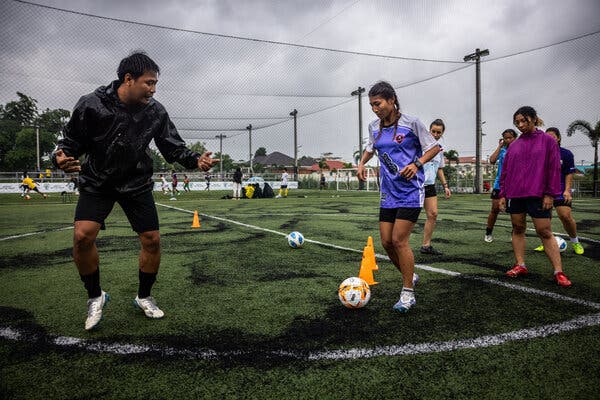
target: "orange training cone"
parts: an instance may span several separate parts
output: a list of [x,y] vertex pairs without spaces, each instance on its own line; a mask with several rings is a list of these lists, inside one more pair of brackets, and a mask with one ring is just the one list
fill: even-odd
[[367,245],[364,249],[359,273],[359,277],[367,282],[367,284],[372,285],[378,284],[378,282],[374,281],[373,275],[373,271],[379,269],[376,263],[373,242],[372,237],[368,237]]
[[199,212],[195,211],[194,212],[193,222],[191,227],[194,228],[199,228],[201,227],[199,218],[198,213]]

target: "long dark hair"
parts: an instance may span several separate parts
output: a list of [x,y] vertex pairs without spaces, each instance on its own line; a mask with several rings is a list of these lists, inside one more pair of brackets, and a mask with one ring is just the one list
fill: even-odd
[[547,133],[551,132],[555,134],[558,140],[558,143],[560,147],[561,141],[561,134],[558,128],[554,127],[550,127],[546,129],[546,133]]
[[[391,84],[385,81],[379,81],[369,89],[368,97],[380,97],[386,100],[393,99],[395,104],[396,112],[395,120],[394,137],[396,132],[400,115],[400,108],[397,96],[395,90]],[[383,126],[383,120],[380,119],[379,132],[375,140],[376,142],[382,134]]]
[[543,120],[538,116],[536,111],[533,107],[529,106],[521,106],[513,115],[513,123],[516,117],[519,114],[525,117],[530,117],[534,123],[535,127],[543,126],[544,124]]

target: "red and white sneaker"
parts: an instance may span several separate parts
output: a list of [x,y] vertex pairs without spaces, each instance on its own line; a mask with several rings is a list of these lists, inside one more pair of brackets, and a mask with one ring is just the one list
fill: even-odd
[[507,271],[505,275],[509,277],[515,278],[519,276],[524,276],[528,274],[528,269],[524,266],[520,266],[522,265],[515,264],[511,270]]
[[568,287],[572,285],[571,281],[569,280],[565,274],[562,271],[557,273],[554,276],[554,278],[558,285],[564,287]]

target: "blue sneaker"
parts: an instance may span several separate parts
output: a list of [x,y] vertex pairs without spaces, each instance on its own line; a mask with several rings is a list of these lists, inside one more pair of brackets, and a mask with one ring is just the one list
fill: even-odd
[[88,308],[88,312],[87,317],[85,324],[85,330],[92,330],[98,325],[102,318],[103,309],[106,305],[110,299],[109,294],[101,290],[101,295],[97,297],[88,299],[87,304]]
[[402,313],[406,313],[410,308],[416,305],[416,300],[413,291],[402,290],[401,295],[399,300],[393,307],[393,309]]

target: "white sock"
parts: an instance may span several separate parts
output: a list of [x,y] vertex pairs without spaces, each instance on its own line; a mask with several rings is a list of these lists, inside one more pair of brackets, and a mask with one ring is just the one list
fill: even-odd
[[579,241],[578,237],[574,237],[576,238],[570,238],[570,241],[573,243],[579,243]]

